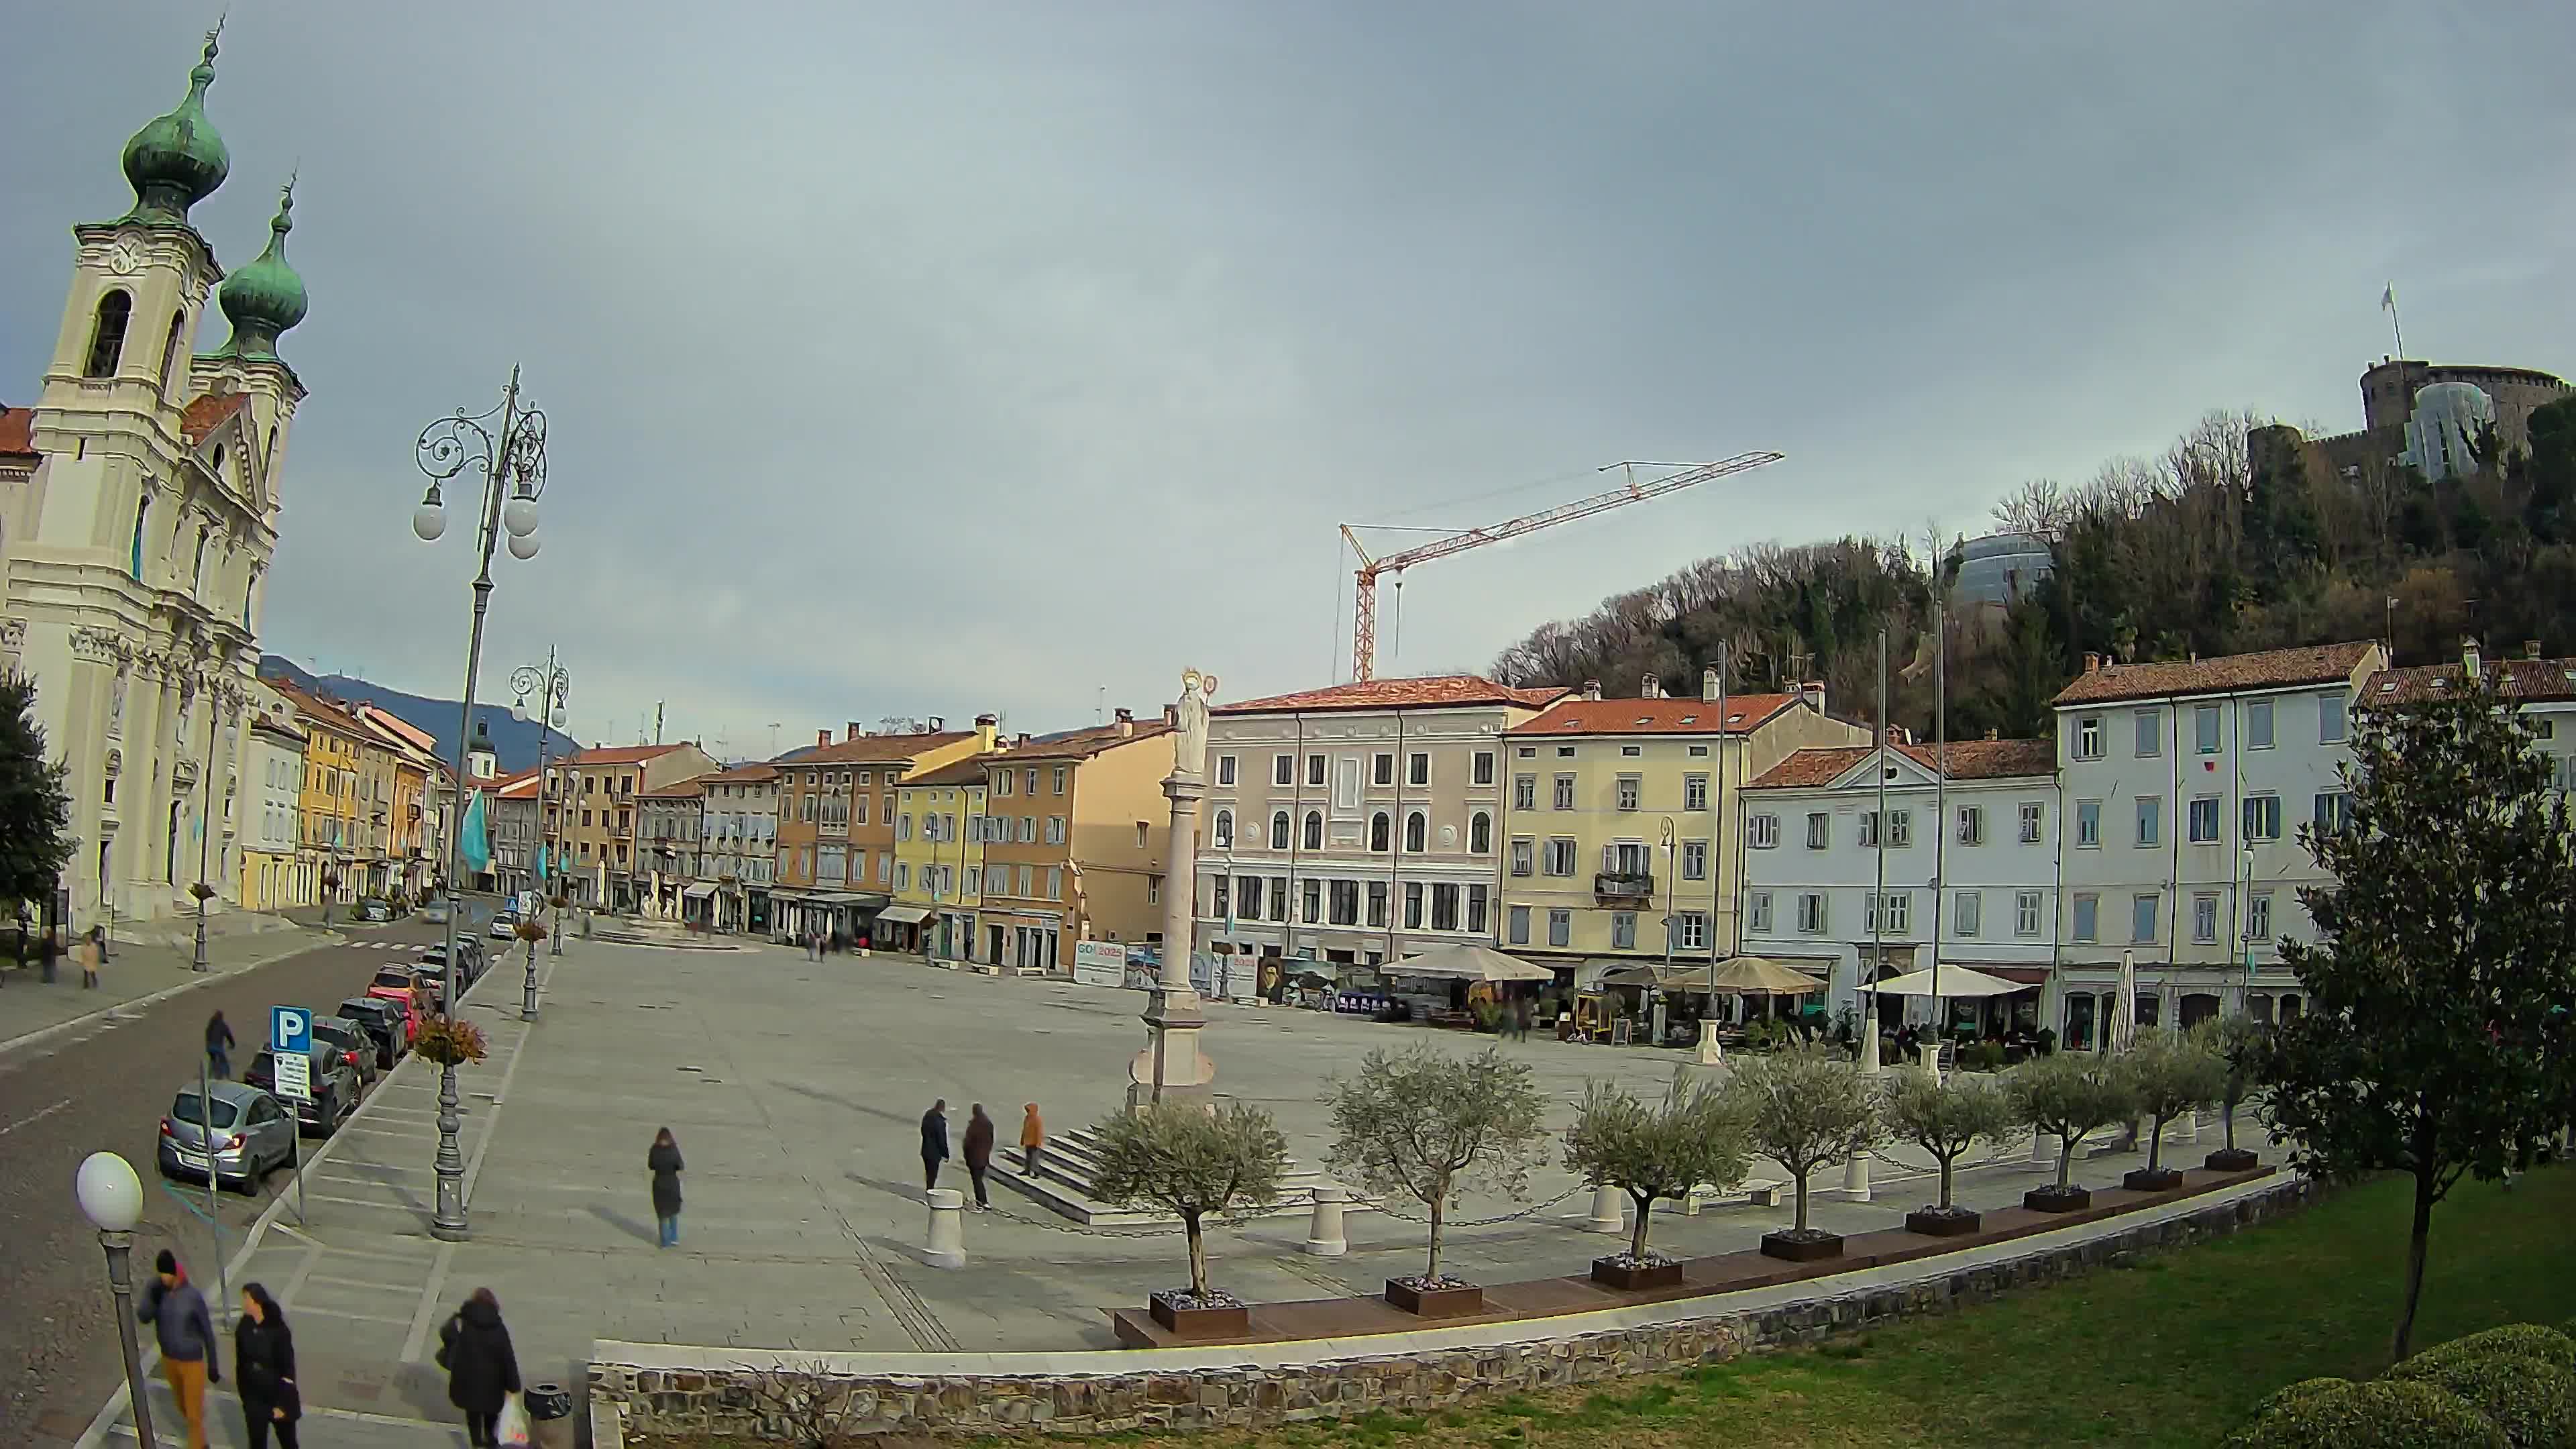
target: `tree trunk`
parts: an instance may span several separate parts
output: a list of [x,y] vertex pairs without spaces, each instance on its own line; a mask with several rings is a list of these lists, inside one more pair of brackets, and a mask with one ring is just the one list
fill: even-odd
[[1794,1229],[1803,1233],[1809,1226],[1809,1173],[1802,1171],[1796,1174],[1795,1191],[1795,1218]]
[[1945,1213],[1952,1208],[1953,1179],[1955,1158],[1950,1156],[1944,1156],[1939,1159],[1940,1170],[1938,1208]]
[[1636,1220],[1632,1235],[1631,1256],[1641,1261],[1645,1258],[1649,1228],[1649,1218],[1653,1194],[1649,1191],[1640,1193],[1632,1189],[1631,1195],[1636,1207]]
[[1187,1238],[1193,1294],[1203,1301],[1210,1293],[1207,1273],[1202,1224],[1198,1213],[1184,1215],[1184,1225]]
[[2393,1338],[2392,1363],[2401,1362],[2409,1356],[2412,1331],[2419,1303],[2426,1263],[2430,1219],[2434,1203],[2434,1165],[2420,1155],[2415,1178],[2415,1189],[2406,1273],[2400,1314]]
[[1439,1266],[1445,1210],[1445,1192],[1429,1204],[1430,1220],[1428,1258],[1424,1275],[1426,1279],[1436,1281],[1439,1275]]
[[2234,1132],[2234,1114],[2238,1104],[2232,1098],[2222,1105],[2222,1126],[2223,1142],[2225,1149],[2231,1152],[2236,1151],[2236,1142]]
[[2146,1169],[2152,1173],[2160,1168],[2160,1154],[2163,1129],[2169,1119],[2161,1115],[2153,1115],[2151,1119],[2151,1127],[2148,1156]]
[[2071,1134],[2061,1135],[2060,1159],[2056,1186],[2061,1191],[2067,1190],[2071,1182],[2071,1168],[2079,1138]]

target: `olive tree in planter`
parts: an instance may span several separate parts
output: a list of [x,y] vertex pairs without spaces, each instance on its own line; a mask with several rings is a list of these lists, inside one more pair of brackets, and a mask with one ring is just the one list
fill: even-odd
[[1482,1309],[1481,1288],[1439,1271],[1445,1213],[1460,1191],[1485,1186],[1519,1198],[1546,1139],[1541,1122],[1546,1104],[1530,1068],[1490,1047],[1470,1057],[1454,1057],[1422,1044],[1408,1051],[1370,1051],[1354,1078],[1334,1081],[1325,1097],[1337,1135],[1329,1160],[1342,1177],[1375,1194],[1406,1194],[1423,1203],[1429,1214],[1429,1246],[1425,1269],[1417,1276],[1387,1279],[1386,1301],[1425,1317],[1467,1314]]
[[2225,1085],[2219,1099],[2223,1147],[2205,1157],[2204,1168],[2214,1172],[2242,1172],[2260,1165],[2256,1153],[2237,1147],[2233,1118],[2258,1085],[2260,1064],[2269,1045],[2269,1028],[2250,1017],[2236,1016],[2206,1020],[2192,1030],[2205,1049],[2217,1055],[2226,1065]]
[[2161,1031],[2141,1041],[2128,1055],[2126,1066],[2138,1111],[2152,1119],[2147,1163],[2125,1175],[2121,1184],[2131,1191],[2162,1192],[2181,1186],[2183,1172],[2161,1165],[2161,1139],[2166,1123],[2202,1105],[2219,1101],[2226,1093],[2228,1064],[2197,1038]]
[[1660,1106],[1652,1108],[1620,1085],[1600,1080],[1589,1083],[1574,1126],[1565,1135],[1564,1164],[1589,1186],[1619,1188],[1632,1199],[1636,1214],[1628,1252],[1593,1260],[1592,1279],[1610,1287],[1633,1290],[1674,1286],[1681,1282],[1681,1264],[1648,1251],[1651,1204],[1658,1198],[1682,1196],[1703,1182],[1729,1188],[1742,1180],[1750,1159],[1742,1124],[1732,1115],[1721,1089],[1678,1068]]
[[1842,1236],[1809,1225],[1810,1181],[1814,1172],[1837,1166],[1887,1140],[1878,1090],[1853,1062],[1826,1048],[1800,1045],[1765,1056],[1740,1056],[1725,1089],[1756,1153],[1776,1161],[1792,1176],[1795,1186],[1794,1226],[1764,1234],[1759,1248],[1766,1255],[1802,1263],[1841,1255]]
[[1938,1203],[1907,1214],[1906,1230],[1931,1236],[1955,1236],[1976,1232],[1981,1225],[1980,1213],[1953,1205],[1954,1172],[1958,1159],[1980,1142],[2001,1146],[2016,1137],[2021,1122],[2004,1090],[1989,1079],[1954,1073],[1947,1081],[1928,1071],[1899,1071],[1885,1094],[1884,1111],[1891,1136],[1924,1149],[1939,1164]]
[[2101,1053],[2059,1053],[2027,1062],[2010,1077],[2007,1088],[2017,1119],[2037,1130],[2059,1137],[2059,1162],[2055,1184],[2026,1192],[2023,1206],[2037,1212],[2074,1212],[2090,1205],[2089,1191],[2072,1183],[2070,1169],[2084,1137],[2136,1112],[2136,1097],[2124,1059]]
[[1114,1115],[1092,1126],[1096,1150],[1095,1193],[1113,1206],[1158,1208],[1181,1219],[1188,1246],[1191,1282],[1186,1291],[1156,1291],[1148,1300],[1152,1316],[1168,1330],[1183,1336],[1218,1336],[1248,1331],[1248,1311],[1240,1299],[1209,1286],[1203,1228],[1208,1217],[1265,1209],[1277,1200],[1287,1157],[1286,1142],[1267,1111],[1238,1102],[1210,1111],[1206,1106],[1175,1101],[1149,1104],[1136,1111]]

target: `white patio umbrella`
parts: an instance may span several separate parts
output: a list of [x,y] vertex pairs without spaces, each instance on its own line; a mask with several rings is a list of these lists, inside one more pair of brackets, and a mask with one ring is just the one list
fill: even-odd
[[1486,947],[1465,944],[1446,947],[1390,963],[1379,968],[1384,974],[1491,982],[1528,981],[1544,982],[1554,980],[1554,972],[1547,967],[1531,963]]
[[[2006,994],[2025,989],[2020,983],[1987,974],[1965,966],[1945,965],[1940,969],[1938,994],[1941,998],[1972,999]],[[1880,993],[1927,997],[1934,995],[1933,972],[1927,969],[1879,979],[1873,988]]]

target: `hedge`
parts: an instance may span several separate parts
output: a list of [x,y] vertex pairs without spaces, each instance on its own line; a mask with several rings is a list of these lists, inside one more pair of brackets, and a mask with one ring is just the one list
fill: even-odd
[[2259,1417],[2226,1440],[2226,1449],[2513,1449],[2512,1441],[2465,1400],[2434,1384],[2408,1380],[2384,1380],[2359,1383],[2312,1379],[2272,1397]]
[[2460,1397],[2504,1432],[2515,1449],[2576,1449],[2576,1372],[2563,1365],[2510,1353],[2451,1356],[2426,1367],[2413,1359],[2390,1370],[2390,1380],[2429,1383]]
[[2561,1331],[2537,1324],[2517,1323],[2493,1328],[2435,1345],[2405,1360],[2389,1371],[2389,1377],[2422,1377],[2429,1372],[2466,1359],[2503,1354],[2576,1369],[2576,1339]]

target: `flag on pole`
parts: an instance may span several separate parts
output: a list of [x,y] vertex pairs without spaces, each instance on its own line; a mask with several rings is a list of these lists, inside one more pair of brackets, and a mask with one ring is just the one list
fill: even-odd
[[2395,309],[2393,290],[2393,282],[2384,288],[2381,304],[2384,310],[2394,313]]
[[471,793],[462,824],[458,851],[467,870],[478,874],[489,868],[490,853],[485,810],[485,792],[478,790]]

